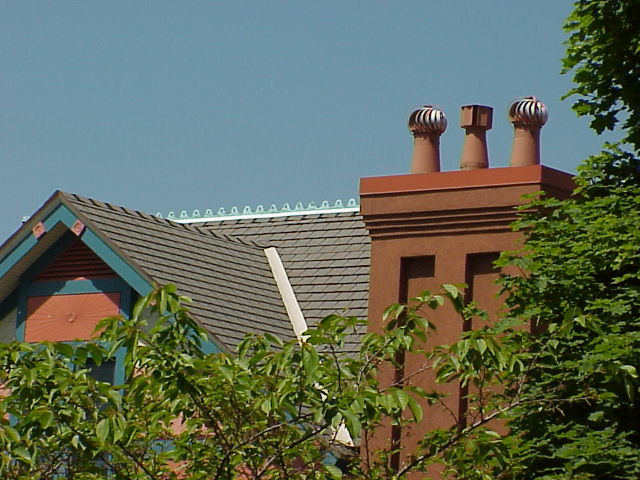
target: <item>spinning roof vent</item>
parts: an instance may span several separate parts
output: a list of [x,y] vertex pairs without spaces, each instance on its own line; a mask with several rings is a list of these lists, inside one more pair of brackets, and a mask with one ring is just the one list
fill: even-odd
[[440,160],[439,147],[440,135],[446,130],[447,122],[445,115],[442,109],[430,105],[426,105],[411,113],[408,120],[408,127],[414,137],[414,147],[412,160],[411,173],[431,173],[440,171]]
[[540,164],[540,131],[542,127],[548,120],[548,111],[546,106],[532,95],[515,101],[510,106],[508,111],[509,119],[514,126],[514,136],[511,160],[511,166],[521,166],[536,165]]

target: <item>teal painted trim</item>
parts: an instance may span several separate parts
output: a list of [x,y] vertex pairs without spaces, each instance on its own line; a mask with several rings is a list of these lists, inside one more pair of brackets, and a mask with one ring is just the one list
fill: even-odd
[[127,287],[120,291],[121,294],[120,299],[120,313],[124,318],[129,318],[131,311],[131,301],[132,293],[131,288]]
[[70,229],[78,218],[64,205],[59,205],[43,222],[48,232],[49,231],[54,228],[57,223],[62,222]]
[[45,282],[31,283],[24,288],[28,296],[44,296],[52,295],[98,293],[109,292],[118,292],[122,294],[129,289],[126,283],[120,278],[106,278],[104,279],[78,280]]
[[25,283],[31,280],[54,261],[58,255],[68,247],[73,241],[77,237],[70,232],[65,232],[60,239],[59,239],[39,258],[21,275],[21,283]]
[[[4,276],[6,273],[36,245],[38,241],[30,231],[27,235],[7,256],[0,260],[0,277]],[[57,223],[62,222],[70,228],[77,219],[64,205],[60,205],[43,220],[47,232],[53,229]]]
[[33,235],[29,235],[15,248],[7,255],[4,259],[0,260],[0,277],[2,277],[22,258],[36,245],[37,241]]
[[18,301],[18,305],[16,317],[16,340],[20,342],[25,342],[25,332],[26,322],[25,322],[27,310],[27,294],[25,289],[20,289]]
[[19,289],[16,289],[6,297],[0,304],[0,319],[4,318],[8,314],[14,309],[17,305],[19,294]]
[[[87,226],[81,236],[81,240],[135,290],[141,295],[145,295],[152,289],[152,285],[130,265],[122,258],[94,232]],[[37,244],[38,240],[29,232],[18,246],[13,249],[10,253],[0,260],[0,279]],[[61,204],[50,213],[43,221],[47,231],[51,231],[58,223],[62,223],[70,229],[78,218],[65,206]]]
[[[124,364],[126,353],[126,349],[123,346],[116,351],[116,360],[114,376],[114,385],[121,385],[125,383],[125,368]],[[125,319],[130,317],[132,305],[131,304],[132,292],[131,288],[127,286],[121,293],[120,300],[120,313]]]
[[125,371],[124,364],[126,353],[126,349],[123,347],[117,349],[115,356],[116,361],[114,371],[114,380],[113,378],[114,385],[123,385],[125,382]]
[[[124,280],[143,296],[152,290],[152,286],[137,271],[122,258],[93,231],[90,227],[86,227],[85,230],[80,237],[83,242]],[[60,212],[59,215],[61,220],[70,228],[77,219],[73,213],[65,206],[61,205],[59,208]]]
[[202,342],[202,346],[201,346],[203,353],[208,354],[218,353],[222,353],[222,349],[214,342],[210,339],[205,340],[207,341]]

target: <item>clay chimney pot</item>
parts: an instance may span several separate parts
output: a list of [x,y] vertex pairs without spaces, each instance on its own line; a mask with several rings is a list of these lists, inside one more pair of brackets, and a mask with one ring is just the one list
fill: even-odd
[[488,130],[492,128],[493,109],[491,107],[479,105],[469,105],[461,107],[461,117],[460,126],[463,128],[467,128],[474,127],[481,128]]
[[465,170],[485,168],[489,167],[486,137],[486,131],[492,128],[493,107],[481,105],[466,105],[461,108],[461,115],[460,126],[466,130],[466,131],[460,163],[460,169]]

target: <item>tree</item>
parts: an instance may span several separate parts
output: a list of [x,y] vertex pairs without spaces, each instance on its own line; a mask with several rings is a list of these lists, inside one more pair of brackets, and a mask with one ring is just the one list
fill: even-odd
[[[339,347],[360,320],[330,316],[308,332],[307,341],[284,343],[271,336],[247,338],[235,354],[205,354],[200,346],[204,333],[188,313],[174,287],[162,287],[137,303],[131,319],[107,318],[100,340],[83,344],[11,344],[0,347],[0,382],[12,392],[0,400],[0,474],[7,479],[44,479],[64,477],[82,480],[104,478],[105,472],[122,479],[209,478],[336,478],[343,472],[363,478],[401,478],[440,463],[443,476],[467,479],[634,479],[640,477],[640,414],[637,371],[640,358],[640,163],[635,156],[612,145],[580,167],[575,195],[568,200],[532,199],[516,226],[525,236],[524,250],[502,256],[501,265],[519,268],[521,275],[502,278],[510,310],[493,325],[464,333],[458,342],[426,352],[421,346],[432,329],[427,313],[450,299],[463,321],[485,313],[463,303],[458,289],[447,285],[442,295],[425,294],[407,305],[392,305],[387,311],[385,333],[367,335],[357,356],[344,355]],[[623,119],[624,140],[639,150],[638,59],[638,2],[579,0],[566,26],[571,34],[564,68],[575,73],[576,113],[593,116],[592,127],[599,133]],[[470,388],[466,423],[425,433],[414,451],[403,451],[398,469],[389,460],[399,452],[394,444],[360,460],[354,447],[337,444],[336,433],[345,428],[354,444],[363,443],[385,422],[408,426],[421,420],[427,406],[442,402],[442,394],[414,387],[412,377],[430,368],[439,382],[458,382]],[[123,347],[128,383],[115,387],[91,378],[89,364],[107,362]],[[423,356],[422,367],[389,384],[380,384],[378,371],[396,364],[399,353]],[[342,459],[338,466],[325,463],[333,451]]]
[[[344,472],[364,478],[404,478],[409,472],[424,471],[430,463],[447,463],[452,453],[466,443],[494,437],[487,425],[489,417],[462,431],[453,424],[451,429],[427,433],[423,444],[405,456],[399,472],[391,466],[390,458],[397,452],[393,444],[361,460],[354,445],[366,441],[387,418],[402,426],[421,421],[424,404],[440,402],[442,395],[414,387],[410,375],[386,386],[379,382],[379,369],[395,363],[398,352],[424,356],[424,368],[435,368],[443,382],[464,377],[459,367],[475,365],[464,358],[479,354],[484,357],[475,371],[478,375],[511,363],[521,369],[521,363],[494,356],[496,344],[486,337],[487,348],[478,350],[479,340],[463,354],[461,345],[427,352],[420,348],[433,326],[423,316],[449,299],[462,315],[466,311],[458,288],[446,285],[441,295],[424,294],[413,307],[394,305],[386,312],[387,327],[383,335],[367,334],[358,356],[342,352],[344,340],[363,320],[330,315],[306,333],[306,341],[284,343],[272,336],[248,336],[234,353],[204,354],[201,344],[206,335],[193,320],[174,286],[165,286],[138,301],[130,319],[116,317],[104,320],[98,327],[104,330],[96,341],[75,344],[53,343],[30,344],[14,343],[0,346],[0,381],[11,392],[0,400],[0,410],[7,413],[0,421],[0,475],[6,479],[99,479],[108,475],[124,479],[337,478]],[[111,360],[121,349],[125,349],[126,384],[114,386],[92,378],[90,366]],[[336,436],[346,430],[353,444],[340,444]],[[334,464],[327,461],[333,456],[341,460]]]
[[[576,178],[577,188],[572,198],[565,200],[535,199],[524,208],[527,212],[516,225],[526,235],[523,251],[503,256],[501,264],[518,266],[523,275],[504,278],[503,285],[509,296],[510,316],[535,325],[533,333],[511,331],[503,341],[518,344],[518,349],[529,356],[526,377],[508,379],[507,390],[517,388],[522,397],[537,400],[518,403],[505,414],[511,432],[503,439],[509,466],[494,467],[494,474],[509,472],[507,478],[638,478],[640,474],[640,411],[637,370],[640,362],[640,162],[636,155],[622,150],[619,145],[607,145],[602,152],[584,162]],[[576,85],[566,96],[578,95],[573,107],[577,114],[591,116],[593,128],[598,134],[622,121],[622,142],[630,144],[637,154],[640,150],[640,38],[637,27],[640,23],[640,4],[634,0],[578,0],[564,28],[570,33],[563,73],[573,72]]]
[[613,130],[617,122],[622,121],[625,134],[621,141],[632,144],[637,154],[640,150],[640,36],[637,29],[640,24],[640,2],[636,0],[578,0],[574,5],[574,10],[567,20],[565,30],[570,33],[567,43],[567,51],[563,63],[563,73],[573,72],[573,79],[576,85],[566,96],[578,96],[573,108],[578,115],[592,117],[591,127],[600,134],[605,130]]
[[511,332],[503,341],[518,344],[518,349],[528,356],[526,376],[520,378],[510,377],[507,389],[518,389],[521,397],[535,400],[521,402],[505,413],[511,432],[505,439],[505,447],[509,451],[511,478],[586,478],[633,479],[640,477],[640,409],[637,372],[640,358],[640,162],[630,154],[612,149],[592,158],[581,167],[574,196],[568,200],[538,199],[528,205],[529,212],[517,223],[526,236],[524,251],[503,257],[503,263],[520,266],[524,275],[504,278],[504,286],[509,292],[510,316],[534,325],[533,331]]
[[[363,321],[330,315],[307,333],[306,341],[284,343],[271,336],[248,337],[235,353],[204,354],[201,344],[204,335],[173,286],[160,288],[137,303],[130,319],[116,317],[102,321],[99,340],[80,344],[12,344],[0,346],[0,382],[12,392],[0,400],[0,410],[8,414],[0,420],[0,474],[6,479],[102,479],[107,473],[123,479],[208,478],[337,478],[343,472],[363,478],[403,478],[439,463],[442,478],[491,479],[639,478],[640,450],[637,367],[640,359],[640,170],[637,158],[612,148],[581,166],[576,195],[568,200],[532,199],[517,226],[525,236],[524,250],[502,256],[502,264],[520,268],[523,274],[502,279],[510,310],[494,324],[464,333],[456,343],[426,351],[423,343],[433,329],[428,313],[449,299],[463,322],[486,313],[464,303],[458,288],[446,285],[440,295],[425,293],[407,305],[392,305],[385,314],[386,327],[383,335],[367,334],[357,355],[342,353],[343,341]],[[399,451],[393,443],[360,459],[355,445],[365,445],[385,421],[406,427],[418,422],[444,399],[436,387],[429,391],[414,386],[413,378],[430,368],[439,383],[458,382],[469,389],[469,407],[465,423],[452,422],[451,428],[425,432],[413,451],[402,450],[397,468],[391,460]],[[127,384],[114,386],[91,378],[90,368],[113,358],[124,348]],[[380,370],[397,365],[398,353],[423,357],[421,367],[388,384],[380,383]],[[346,429],[353,443],[339,445],[336,433]],[[331,454],[340,458],[337,466],[326,463]]]

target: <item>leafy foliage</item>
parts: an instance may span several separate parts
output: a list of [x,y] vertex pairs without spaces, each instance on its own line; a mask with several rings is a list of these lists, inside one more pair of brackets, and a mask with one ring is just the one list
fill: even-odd
[[[517,267],[521,275],[504,277],[502,285],[508,296],[509,312],[492,325],[464,333],[455,344],[425,349],[433,326],[428,320],[430,312],[450,300],[459,316],[451,320],[463,322],[486,313],[464,303],[457,287],[446,285],[440,295],[424,294],[407,305],[393,305],[386,311],[384,333],[366,335],[356,356],[343,351],[344,340],[362,321],[330,315],[307,333],[306,341],[284,343],[271,335],[247,337],[235,353],[206,354],[202,346],[205,336],[172,285],[159,288],[137,303],[130,319],[105,319],[99,341],[76,344],[0,345],[0,383],[11,392],[0,399],[0,476],[7,479],[172,479],[334,479],[346,474],[365,479],[400,479],[416,473],[435,472],[441,478],[478,479],[640,479],[640,396],[638,390],[640,351],[640,161],[613,145],[580,167],[575,195],[567,200],[533,198],[516,226],[525,234],[524,250],[501,257],[502,266]],[[624,140],[640,151],[640,38],[637,33],[640,11],[638,0],[578,0],[565,28],[571,33],[563,68],[574,73],[575,112],[593,117],[591,126],[599,133],[623,121]],[[374,437],[390,425],[405,433],[439,407],[447,410],[447,399],[437,384],[459,384],[467,393],[468,408],[462,418],[451,412],[451,428],[428,431],[411,447],[392,440],[373,452],[368,447]],[[115,386],[93,379],[89,366],[111,360],[123,350],[127,383]],[[400,360],[407,354],[421,359],[415,371],[403,371]],[[414,381],[428,371],[437,385],[428,391]]]
[[[532,198],[517,226],[525,236],[524,250],[501,257],[502,266],[519,267],[521,275],[503,277],[503,287],[508,294],[509,313],[481,329],[464,332],[454,344],[429,349],[430,313],[449,301],[457,313],[450,321],[464,322],[487,314],[465,303],[457,286],[445,285],[439,295],[426,292],[406,305],[391,305],[385,313],[383,334],[367,334],[357,355],[343,350],[345,340],[363,321],[331,315],[307,332],[306,341],[284,343],[272,336],[248,336],[236,352],[207,354],[202,345],[206,338],[173,286],[160,287],[135,305],[131,319],[115,318],[104,320],[99,340],[80,344],[12,344],[0,346],[1,383],[12,392],[0,400],[0,469],[3,479],[96,479],[109,475],[124,479],[338,478],[346,474],[365,479],[401,479],[417,472],[444,478],[478,479],[631,479],[640,477],[640,415],[637,372],[640,362],[640,164],[634,156],[613,147],[581,166],[576,195],[566,200]],[[439,385],[452,383],[466,390],[468,407],[462,418],[452,411],[450,427],[424,432],[417,443],[371,442],[390,425],[415,435],[415,424],[447,410],[448,400]],[[89,364],[101,364],[123,351],[127,383],[114,386],[93,379]],[[401,357],[410,355],[421,360],[412,372],[402,369]],[[429,390],[415,380],[429,371],[437,384]],[[390,368],[403,376],[388,375]]]
[[565,24],[565,30],[570,33],[563,65],[563,72],[573,72],[573,78],[576,85],[567,95],[579,97],[572,107],[578,115],[592,117],[591,127],[600,134],[605,130],[613,130],[618,121],[622,121],[626,135],[623,141],[632,144],[637,154],[640,150],[640,36],[637,29],[640,24],[640,2],[636,0],[577,0],[572,13]]
[[517,223],[526,235],[525,251],[516,256],[505,256],[502,262],[520,265],[525,274],[504,279],[504,284],[510,293],[510,315],[535,325],[534,334],[513,332],[505,341],[518,343],[528,355],[526,378],[510,378],[509,388],[514,389],[523,380],[519,395],[530,400],[521,402],[508,412],[511,433],[508,440],[514,478],[587,478],[634,479],[640,476],[640,402],[637,371],[640,366],[640,162],[631,155],[613,147],[583,164],[576,180],[578,184],[574,197],[563,201],[552,199],[536,199],[526,207],[529,212]]
[[[386,311],[387,327],[383,334],[367,334],[358,355],[343,352],[345,337],[362,321],[330,315],[306,333],[306,341],[285,343],[269,335],[247,337],[235,353],[204,354],[202,343],[207,337],[189,314],[174,286],[166,286],[139,300],[130,319],[115,317],[101,322],[102,333],[98,341],[74,344],[44,343],[35,345],[15,343],[0,346],[1,382],[12,392],[0,400],[0,409],[8,414],[0,422],[0,474],[7,479],[97,479],[109,474],[122,479],[338,478],[344,472],[364,478],[401,478],[414,471],[424,471],[431,463],[446,463],[465,449],[464,442],[497,437],[487,426],[492,414],[478,417],[476,423],[462,430],[454,422],[450,429],[429,432],[414,452],[404,452],[399,471],[390,463],[399,446],[390,444],[360,461],[357,444],[364,444],[389,420],[403,427],[422,421],[427,405],[442,402],[443,394],[415,387],[412,372],[394,382],[382,383],[380,371],[395,363],[399,352],[422,357],[422,370],[434,369],[441,382],[461,381],[482,385],[497,378],[512,365],[522,370],[522,363],[509,358],[486,331],[471,333],[458,344],[427,352],[423,347],[433,326],[423,315],[450,300],[461,315],[456,320],[462,322],[469,311],[456,287],[446,285],[442,295],[426,294],[415,300],[415,306],[395,305]],[[87,365],[107,361],[124,348],[127,384],[114,386],[94,380]],[[341,459],[335,466],[326,460],[332,455]]]

